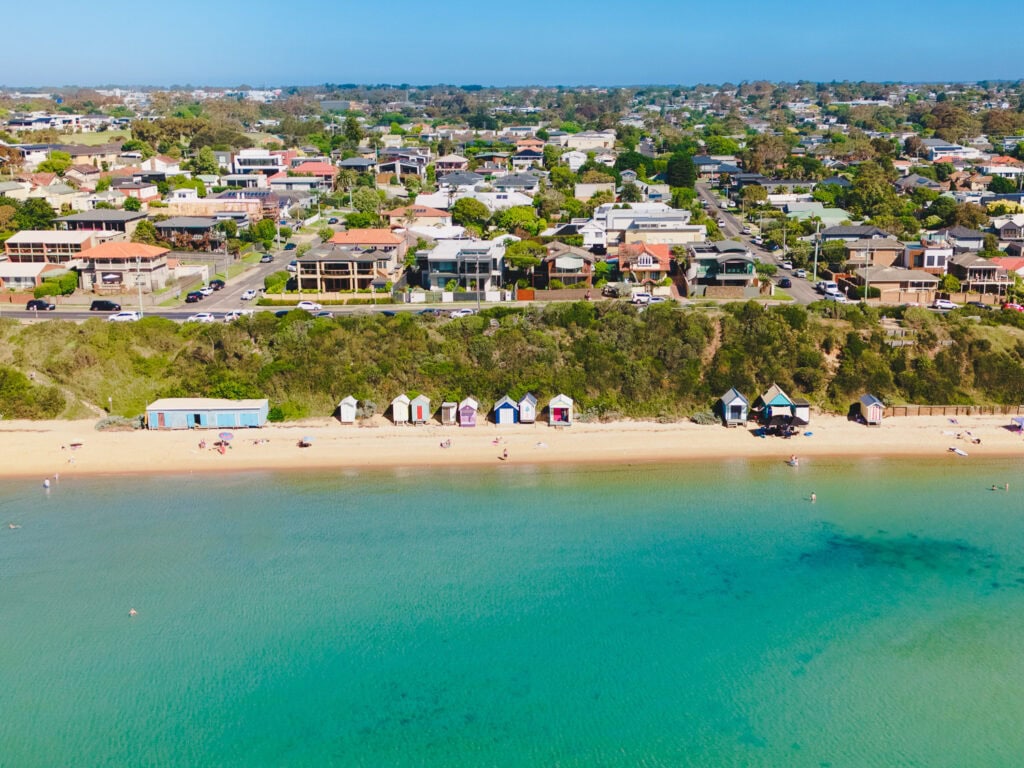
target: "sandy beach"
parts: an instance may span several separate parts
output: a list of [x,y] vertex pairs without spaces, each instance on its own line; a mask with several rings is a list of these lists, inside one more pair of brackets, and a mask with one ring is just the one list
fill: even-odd
[[[342,426],[332,419],[309,420],[302,423],[234,431],[234,438],[223,452],[214,447],[218,430],[97,432],[92,421],[0,421],[1,477],[68,475],[271,470],[387,469],[404,467],[590,463],[635,464],[737,458],[785,460],[796,454],[801,460],[824,456],[891,457],[899,456],[948,457],[950,461],[970,461],[972,457],[1024,456],[1024,437],[1009,428],[1009,417],[916,417],[893,418],[871,429],[836,416],[816,415],[805,433],[789,439],[756,436],[748,429],[698,425],[687,422],[667,424],[633,421],[554,428],[543,424],[465,428],[432,426],[396,427],[380,419],[367,426]],[[949,449],[956,446],[969,456],[955,456]],[[298,447],[303,437],[313,438],[309,447]]]

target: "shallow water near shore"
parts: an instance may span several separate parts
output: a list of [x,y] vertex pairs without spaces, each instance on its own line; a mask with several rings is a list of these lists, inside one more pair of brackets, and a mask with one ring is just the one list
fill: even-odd
[[303,766],[999,766],[1015,764],[1024,752],[1024,654],[1024,479],[1019,460],[944,460],[804,460],[800,466],[744,461],[679,466],[499,468],[479,470],[60,479],[48,492],[30,482],[0,482],[0,766],[68,765]]

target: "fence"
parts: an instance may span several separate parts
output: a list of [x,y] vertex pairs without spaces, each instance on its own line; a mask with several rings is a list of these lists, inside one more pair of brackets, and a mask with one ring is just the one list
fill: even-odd
[[902,405],[885,407],[884,417],[915,416],[971,416],[1004,415],[1010,416],[1024,415],[1024,405]]

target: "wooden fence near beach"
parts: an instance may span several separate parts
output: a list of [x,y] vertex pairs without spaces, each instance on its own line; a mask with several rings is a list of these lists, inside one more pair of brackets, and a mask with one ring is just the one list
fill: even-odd
[[917,416],[987,416],[998,415],[1015,416],[1024,415],[1024,405],[900,405],[886,407],[884,411],[884,417]]

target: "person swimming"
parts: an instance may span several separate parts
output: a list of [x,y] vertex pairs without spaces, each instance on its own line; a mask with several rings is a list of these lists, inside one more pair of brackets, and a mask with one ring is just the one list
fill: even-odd
[[810,500],[812,503],[817,501],[817,497],[815,492],[811,492],[810,496]]
[[129,616],[132,617],[136,617],[137,615],[137,611],[133,608],[132,607],[129,611]]
[[799,466],[799,460],[797,456],[793,454],[788,462],[789,465],[795,467]]

